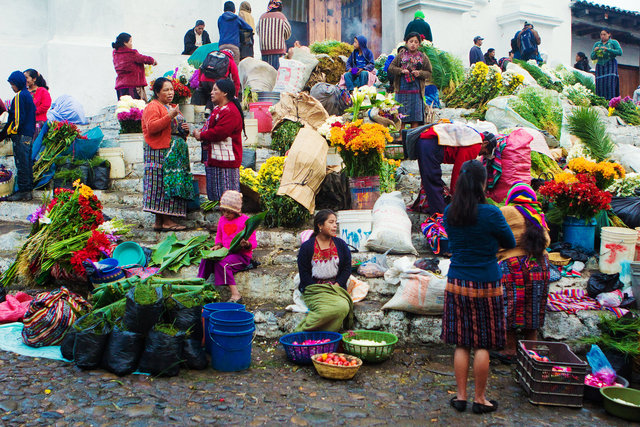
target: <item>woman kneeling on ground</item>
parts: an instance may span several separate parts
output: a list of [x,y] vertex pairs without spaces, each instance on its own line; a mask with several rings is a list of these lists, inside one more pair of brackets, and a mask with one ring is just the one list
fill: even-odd
[[343,327],[351,329],[353,322],[353,302],[347,290],[347,285],[351,272],[351,253],[346,243],[341,239],[336,237],[338,228],[336,215],[333,211],[325,209],[318,212],[314,219],[314,229],[311,238],[302,244],[297,258],[300,278],[299,289],[309,310],[304,320],[297,326],[296,331],[308,331],[312,330],[329,331],[337,331]]
[[470,160],[463,164],[452,202],[445,210],[443,220],[449,239],[449,248],[452,254],[445,294],[441,339],[446,343],[456,345],[454,356],[454,368],[457,386],[457,395],[450,400],[451,406],[461,412],[467,409],[467,384],[470,355],[470,350],[474,348],[474,361],[475,395],[472,409],[475,414],[497,411],[498,402],[486,399],[485,393],[489,371],[489,349],[499,349],[504,347],[506,335],[501,275],[496,256],[499,247],[511,249],[517,245],[514,236],[499,208],[486,203],[485,193],[487,176],[486,168],[478,160]]
[[537,330],[544,325],[545,313],[549,283],[549,266],[545,251],[550,241],[544,214],[533,190],[530,185],[519,181],[510,190],[506,199],[506,207],[500,208],[515,237],[516,247],[512,249],[501,249],[498,253],[498,258],[502,272],[502,282],[506,315],[507,340],[504,352],[491,354],[506,363],[514,363],[516,352],[516,329],[524,329],[525,340],[537,340]]

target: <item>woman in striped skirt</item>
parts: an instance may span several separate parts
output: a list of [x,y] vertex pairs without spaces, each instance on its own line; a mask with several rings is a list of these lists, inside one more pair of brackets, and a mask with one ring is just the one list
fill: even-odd
[[595,70],[596,94],[609,100],[620,95],[619,84],[618,65],[615,56],[621,56],[623,52],[619,42],[611,38],[611,32],[607,29],[602,29],[600,33],[600,40],[594,44],[591,54],[591,59],[597,61]]
[[457,385],[457,395],[451,399],[450,405],[460,412],[467,409],[467,384],[470,350],[474,348],[474,361],[475,395],[472,408],[474,413],[485,413],[497,410],[498,402],[487,399],[485,394],[489,368],[489,349],[498,349],[504,346],[506,336],[501,275],[496,256],[499,248],[514,248],[516,243],[512,232],[499,208],[486,203],[485,195],[487,171],[478,160],[469,160],[462,165],[452,202],[444,211],[443,222],[449,238],[449,249],[452,254],[445,295],[441,340],[456,346],[454,356],[454,368]]
[[[188,150],[183,137],[189,133],[189,126],[184,121],[177,106],[171,104],[174,94],[173,87],[170,80],[162,77],[155,80],[153,87],[155,99],[148,104],[143,113],[142,120],[142,128],[145,140],[144,149],[144,160],[145,166],[143,182],[143,211],[154,213],[156,217],[154,231],[179,231],[187,228],[174,222],[175,217],[185,218],[187,213],[186,209],[187,199],[193,194],[187,194],[180,191],[176,192],[176,185],[180,184],[180,189],[191,187],[193,182],[188,182],[189,170]],[[173,166],[180,165],[182,170],[175,170],[168,176],[163,173],[164,165],[167,154],[175,146],[175,152],[171,157]],[[171,186],[166,186],[164,182],[170,182]]]

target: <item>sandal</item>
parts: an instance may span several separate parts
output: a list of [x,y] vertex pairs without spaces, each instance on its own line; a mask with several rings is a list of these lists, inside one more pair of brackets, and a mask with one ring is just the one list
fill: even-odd
[[494,400],[490,400],[491,405],[486,405],[475,402],[473,403],[472,408],[473,413],[478,414],[490,413],[496,411],[498,408],[498,402]]
[[183,231],[187,229],[187,227],[183,225],[176,224],[168,227],[163,227],[161,231]]
[[466,409],[467,405],[467,401],[465,400],[460,400],[456,398],[458,397],[453,397],[450,401],[450,406],[457,410],[459,412],[464,412]]
[[227,302],[232,303],[242,304],[242,297],[241,297],[237,299],[230,298]]

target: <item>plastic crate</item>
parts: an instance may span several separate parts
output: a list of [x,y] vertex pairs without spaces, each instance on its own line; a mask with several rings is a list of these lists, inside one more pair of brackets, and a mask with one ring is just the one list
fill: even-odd
[[[519,341],[517,356],[517,371],[519,379],[529,397],[531,403],[538,404],[577,407],[582,407],[584,388],[584,381],[587,371],[587,364],[575,355],[566,344],[561,343],[534,341]],[[536,360],[526,353],[526,350],[533,350],[541,356],[549,357],[549,363]]]

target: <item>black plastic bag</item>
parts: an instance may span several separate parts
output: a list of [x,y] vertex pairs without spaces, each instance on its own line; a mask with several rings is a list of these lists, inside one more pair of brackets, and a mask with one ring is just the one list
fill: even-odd
[[612,210],[628,227],[633,228],[640,227],[640,197],[613,197],[611,203]]
[[607,292],[611,292],[618,289],[622,289],[623,285],[619,280],[619,274],[607,274],[598,272],[592,274],[588,281],[587,286],[587,292],[590,297],[594,298],[601,293]]
[[174,299],[176,308],[173,309],[168,312],[166,318],[168,323],[173,325],[177,329],[184,332],[189,331],[190,333],[190,338],[201,341],[203,337],[202,312],[202,306],[197,306],[189,308],[186,307]]
[[348,177],[343,173],[330,172],[326,176],[322,184],[316,197],[316,209],[330,209],[335,211],[347,209],[351,209],[351,194],[348,183]]
[[93,168],[93,174],[91,183],[90,187],[94,189],[101,190],[105,190],[109,189],[110,183],[110,165],[105,161],[100,165]]
[[117,375],[121,376],[129,374],[135,371],[137,367],[142,353],[144,349],[144,335],[139,333],[122,330],[116,327],[111,333],[104,353],[104,367],[109,371]]
[[[101,322],[92,327],[76,333],[73,349],[73,361],[80,369],[94,369],[100,366],[105,348],[109,337],[109,327],[105,324]],[[84,316],[76,321],[79,322],[85,317]]]
[[179,374],[184,340],[184,333],[179,333],[175,336],[171,336],[155,330],[151,330],[146,338],[145,349],[141,357],[138,369],[141,372],[150,374],[156,376],[174,376]]
[[256,151],[255,149],[251,149],[243,148],[242,162],[241,164],[243,168],[247,168],[254,169],[256,164]]
[[202,370],[206,369],[208,365],[207,355],[205,350],[201,344],[201,340],[191,339],[185,339],[182,354],[182,358],[185,364],[189,369]]
[[74,356],[73,354],[74,350],[75,340],[77,332],[72,328],[70,328],[63,339],[61,343],[61,353],[64,358],[68,360],[73,360]]
[[4,287],[0,287],[0,303],[5,301],[6,297],[6,291]]
[[135,302],[134,296],[135,288],[131,288],[127,294],[125,312],[123,322],[126,330],[143,334],[147,334],[158,321],[163,311],[162,288],[156,288],[157,297],[158,297],[155,303],[150,305],[141,305]]
[[436,274],[440,274],[441,272],[439,266],[439,258],[422,258],[414,261],[414,266],[418,268],[426,271],[430,271]]

